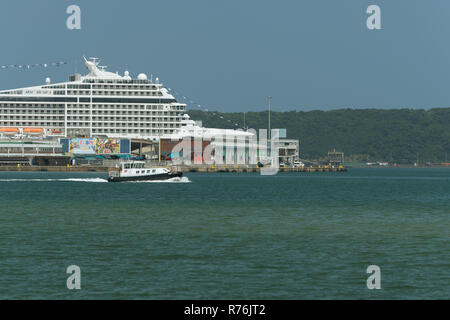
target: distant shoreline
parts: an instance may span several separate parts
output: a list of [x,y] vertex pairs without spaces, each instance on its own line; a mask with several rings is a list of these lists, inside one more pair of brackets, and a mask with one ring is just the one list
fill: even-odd
[[403,164],[401,165],[390,165],[386,166],[368,165],[346,165],[347,168],[372,168],[376,169],[391,168],[418,168],[416,169],[423,168],[449,168],[450,170],[450,165],[439,165],[435,164],[431,165],[422,165],[416,166],[412,164],[408,165],[409,164]]
[[[435,108],[428,110],[412,109],[341,109],[325,111],[290,111],[286,112],[270,111],[271,128],[281,128],[286,129],[286,139],[298,139],[300,146],[299,151],[303,159],[319,159],[326,162],[328,152],[335,150],[345,153],[345,159],[349,162],[383,162],[409,164],[419,163],[442,164],[450,161],[450,108]],[[201,121],[205,127],[220,128],[229,128],[231,123],[240,128],[268,128],[268,111],[227,113],[221,112],[207,112],[199,110],[188,110],[188,114],[197,121]]]

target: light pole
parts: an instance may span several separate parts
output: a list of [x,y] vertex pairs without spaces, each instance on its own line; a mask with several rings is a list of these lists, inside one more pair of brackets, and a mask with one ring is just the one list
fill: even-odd
[[270,118],[271,114],[270,115],[271,111],[271,104],[272,96],[269,96],[267,97],[268,101],[268,109],[269,107],[268,114],[268,138],[270,142],[271,136],[271,116]]

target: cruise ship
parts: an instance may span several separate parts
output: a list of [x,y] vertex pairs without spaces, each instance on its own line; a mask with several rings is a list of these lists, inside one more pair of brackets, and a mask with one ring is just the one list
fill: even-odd
[[178,102],[158,80],[148,79],[145,73],[140,74],[133,80],[127,70],[123,75],[107,71],[105,66],[100,66],[97,58],[88,58],[82,57],[89,72],[85,77],[79,74],[70,75],[67,82],[51,83],[50,78],[45,78],[45,85],[0,91],[0,136],[25,136],[36,135],[70,137],[93,137],[98,136],[120,138],[156,139],[162,136],[169,136],[181,129],[182,123],[185,119],[186,105]]

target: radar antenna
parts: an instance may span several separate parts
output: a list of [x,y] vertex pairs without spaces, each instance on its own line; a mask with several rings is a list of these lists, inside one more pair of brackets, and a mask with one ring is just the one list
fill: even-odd
[[89,57],[90,60],[96,65],[98,65],[100,62],[99,58],[95,57]]

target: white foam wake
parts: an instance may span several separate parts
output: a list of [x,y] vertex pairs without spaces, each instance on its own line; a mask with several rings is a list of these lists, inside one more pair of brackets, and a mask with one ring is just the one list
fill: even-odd
[[66,179],[56,179],[56,180],[60,181],[64,181],[81,182],[89,182],[100,183],[109,182],[105,179],[101,178],[68,178]]
[[100,183],[107,182],[107,180],[106,179],[98,178],[66,178],[64,179],[0,179],[0,182],[40,182],[57,181],[61,181],[80,182],[89,182]]
[[165,180],[158,180],[140,181],[128,181],[128,183],[189,183],[191,182],[188,177],[176,177]]
[[[101,178],[66,178],[62,179],[0,179],[0,182],[50,182],[54,181],[61,182],[79,182],[98,183],[102,183],[109,182],[105,179]],[[169,179],[165,180],[143,181],[129,181],[129,183],[190,183],[191,181],[186,177],[176,177]]]

